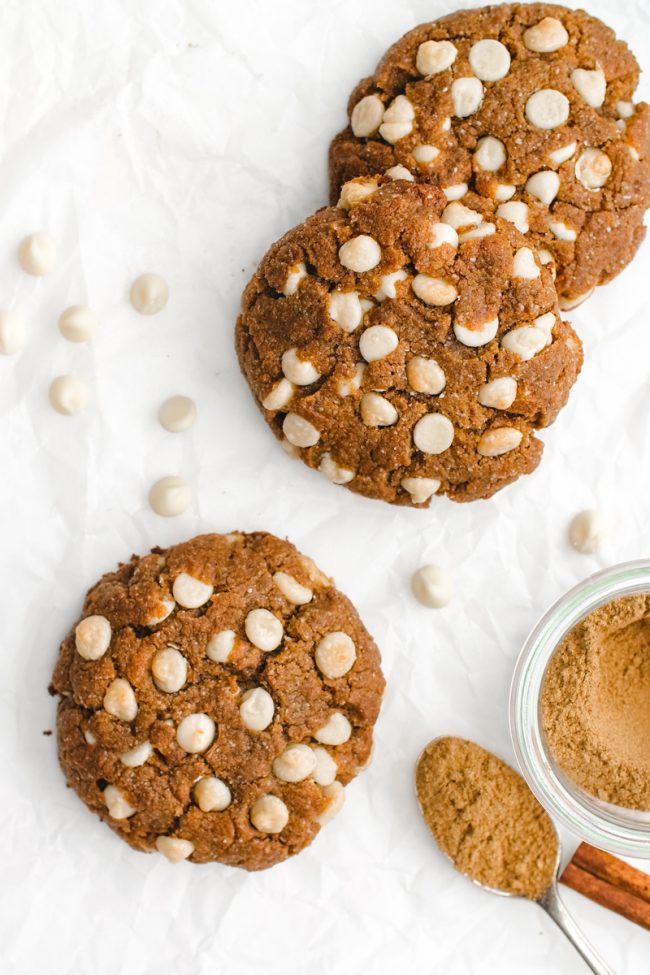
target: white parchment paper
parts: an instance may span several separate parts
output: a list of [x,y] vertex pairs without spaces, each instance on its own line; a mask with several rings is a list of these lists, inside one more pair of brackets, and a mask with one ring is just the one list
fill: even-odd
[[[1,621],[0,736],[0,970],[7,975],[141,975],[430,973],[503,975],[583,972],[577,957],[535,905],[486,894],[455,873],[433,846],[417,812],[412,789],[412,764],[427,739],[444,732],[468,736],[512,760],[506,713],[510,675],[522,640],[540,613],[568,587],[601,566],[649,554],[650,245],[646,241],[632,267],[571,316],[585,342],[586,364],[567,408],[549,432],[542,468],[489,501],[462,506],[438,499],[429,512],[399,510],[353,496],[286,457],[270,436],[238,372],[231,338],[241,290],[270,242],[326,201],[327,140],[344,124],[347,94],[393,40],[415,24],[454,9],[455,0],[110,0],[4,0],[0,17],[0,306],[18,309],[29,323],[29,343],[21,356],[0,360]],[[382,650],[388,684],[373,766],[349,787],[346,808],[302,856],[255,876],[216,865],[196,867],[131,852],[66,789],[55,758],[54,705],[46,690],[59,643],[79,611],[85,590],[120,559],[209,530],[264,529],[287,536],[321,565],[353,599]],[[616,973],[647,972],[650,935],[567,891],[564,899]],[[640,94],[650,96],[650,11],[646,4],[591,0],[589,7],[626,37],[646,70]],[[425,611],[409,595],[409,574],[424,561],[446,566],[455,575],[456,598],[443,612]],[[577,509],[601,506],[612,527],[599,557],[579,556],[566,545],[565,526]],[[181,518],[163,521],[148,509],[150,483],[168,473],[181,474],[195,487],[195,505]],[[24,235],[41,228],[60,243],[60,267],[45,279],[29,278],[18,269],[15,249]],[[149,269],[166,275],[171,295],[167,310],[152,318],[137,317],[126,301],[132,278]],[[68,371],[83,377],[92,393],[86,414],[70,419],[55,414],[46,402],[50,379]],[[55,326],[59,312],[71,303],[90,303],[101,319],[100,331],[88,346],[64,342]],[[176,437],[160,429],[155,416],[162,399],[177,392],[195,397],[200,417],[191,432]]]

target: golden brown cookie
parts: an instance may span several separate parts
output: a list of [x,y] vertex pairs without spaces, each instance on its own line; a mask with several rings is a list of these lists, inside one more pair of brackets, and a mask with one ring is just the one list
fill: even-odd
[[473,205],[476,193],[492,211],[516,222],[534,247],[551,255],[557,261],[560,308],[571,308],[585,298],[595,286],[608,281],[630,262],[644,234],[643,214],[650,201],[650,106],[631,102],[640,72],[632,54],[608,27],[586,13],[548,4],[506,4],[456,13],[410,31],[386,53],[373,76],[360,82],[348,102],[350,125],[333,140],[330,150],[331,202],[337,201],[341,185],[354,176],[386,172],[438,180],[449,198]]
[[132,560],[105,576],[88,592],[82,617],[62,643],[50,691],[60,696],[57,722],[59,759],[67,780],[85,804],[136,850],[161,852],[173,862],[188,858],[196,863],[216,861],[253,870],[269,867],[304,849],[343,803],[345,785],[367,764],[384,686],[378,650],[351,603],[314,564],[287,542],[263,533],[204,536]]
[[449,203],[437,186],[381,177],[354,179],[343,187],[340,206],[320,210],[270,248],[245,292],[236,331],[240,366],[269,425],[288,450],[333,481],[361,494],[398,504],[427,506],[433,493],[445,493],[458,502],[486,497],[537,466],[543,448],[533,431],[552,422],[566,399],[582,363],[581,345],[570,326],[559,319],[551,269],[544,267],[514,224],[498,217],[495,223],[457,201]]

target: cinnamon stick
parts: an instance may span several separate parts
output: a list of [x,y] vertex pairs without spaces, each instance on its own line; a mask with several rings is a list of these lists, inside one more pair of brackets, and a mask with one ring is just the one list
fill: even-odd
[[561,882],[597,903],[650,930],[650,877],[607,853],[582,843],[560,877]]
[[607,882],[621,888],[638,897],[650,903],[650,876],[626,863],[609,853],[597,849],[586,843],[581,843],[572,857],[572,863]]

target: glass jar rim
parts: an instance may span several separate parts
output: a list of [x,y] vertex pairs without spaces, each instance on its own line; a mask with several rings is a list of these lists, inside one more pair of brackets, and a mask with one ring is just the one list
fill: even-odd
[[510,689],[509,708],[510,733],[518,765],[530,788],[552,818],[588,842],[611,852],[650,859],[650,813],[614,806],[587,794],[556,767],[542,734],[539,709],[541,687],[548,663],[560,642],[577,623],[595,609],[618,598],[642,592],[650,592],[650,558],[618,564],[595,573],[569,590],[548,609],[533,627],[523,645],[515,665]]

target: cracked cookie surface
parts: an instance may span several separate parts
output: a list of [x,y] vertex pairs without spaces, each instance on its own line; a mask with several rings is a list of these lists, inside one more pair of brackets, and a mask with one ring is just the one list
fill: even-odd
[[266,868],[302,850],[343,803],[345,786],[368,762],[384,685],[378,650],[349,600],[335,588],[331,580],[287,542],[265,533],[206,535],[132,560],[104,576],[87,594],[82,618],[62,643],[50,690],[59,696],[57,723],[59,757],[66,779],[85,804],[136,850],[161,852],[171,860],[218,861],[252,870]]

